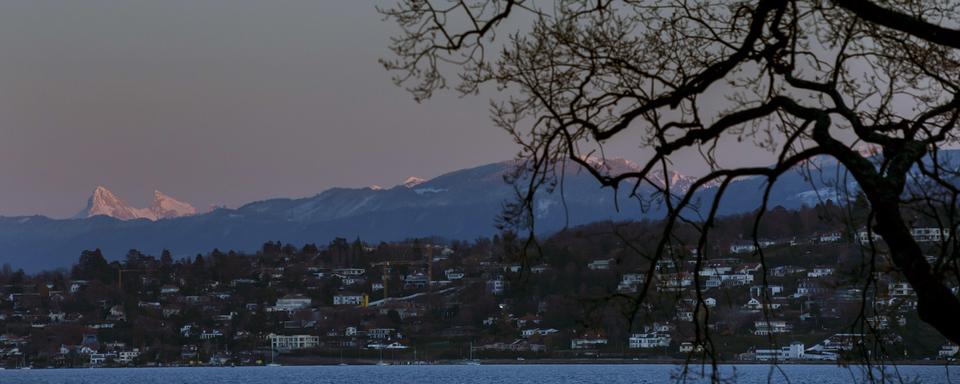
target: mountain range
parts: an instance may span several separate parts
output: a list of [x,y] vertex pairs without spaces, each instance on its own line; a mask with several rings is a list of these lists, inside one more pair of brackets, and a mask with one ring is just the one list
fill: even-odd
[[[444,238],[470,240],[495,234],[497,218],[507,202],[515,200],[515,189],[504,180],[512,173],[515,163],[507,161],[455,171],[430,179],[411,178],[394,187],[332,188],[310,197],[256,201],[234,209],[220,208],[202,214],[190,205],[156,191],[150,208],[132,208],[104,187],[97,187],[85,209],[72,219],[55,219],[42,216],[0,217],[0,261],[29,271],[70,266],[84,249],[100,248],[108,258],[121,258],[130,248],[157,255],[163,248],[182,258],[215,249],[256,250],[266,241],[325,244],[335,237],[360,238],[369,242],[399,240],[414,237],[436,236]],[[604,220],[626,220],[663,217],[664,210],[656,204],[642,204],[626,197],[629,191],[602,189],[594,178],[571,163],[564,168],[562,188],[539,192],[534,205],[537,233],[550,233],[569,226]],[[835,186],[823,180],[837,173],[837,166],[827,163],[820,167],[810,181],[798,172],[791,172],[779,181],[771,193],[770,206],[796,207],[815,204],[821,199],[830,198]],[[762,179],[744,179],[730,184],[720,214],[748,212],[758,207],[764,184]],[[653,180],[658,184],[669,178],[673,191],[687,189],[694,178],[677,174],[670,174]],[[612,173],[635,169],[636,164],[615,158],[598,165]],[[710,186],[697,197],[706,201],[716,190]],[[640,185],[639,194],[648,194],[654,189],[649,185]]]

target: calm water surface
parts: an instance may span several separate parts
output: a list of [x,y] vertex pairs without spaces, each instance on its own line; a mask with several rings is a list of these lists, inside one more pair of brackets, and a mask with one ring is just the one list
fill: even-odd
[[[497,365],[463,366],[438,365],[434,366],[334,366],[280,367],[98,369],[26,370],[0,370],[0,384],[121,383],[152,384],[267,383],[300,384],[347,383],[393,384],[486,383],[602,383],[606,384],[637,383],[667,383],[676,381],[678,367],[674,365]],[[860,368],[845,368],[823,365],[787,365],[780,367],[792,383],[839,384],[863,382],[865,376]],[[904,366],[896,368],[904,382],[941,383],[960,383],[960,371],[957,367],[931,366]],[[772,372],[769,366],[753,365],[723,366],[723,373],[737,383],[780,383],[787,382],[779,372]],[[698,383],[708,381],[694,378],[691,382]],[[890,382],[898,382],[894,376]]]

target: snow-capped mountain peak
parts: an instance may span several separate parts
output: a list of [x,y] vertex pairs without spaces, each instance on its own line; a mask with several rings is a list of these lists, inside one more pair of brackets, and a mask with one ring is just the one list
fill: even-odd
[[198,212],[192,205],[177,200],[159,191],[154,191],[154,200],[149,208],[138,208],[130,206],[108,189],[102,186],[97,186],[88,200],[87,207],[74,217],[83,218],[97,216],[106,216],[122,220],[144,219],[153,220],[193,215]]
[[154,191],[154,199],[149,209],[153,216],[153,220],[159,219],[179,217],[193,215],[197,213],[197,209],[188,203],[182,202],[159,191]]
[[81,217],[90,217],[100,215],[108,216],[123,220],[135,219],[141,217],[135,208],[129,206],[118,197],[106,188],[102,186],[97,186],[88,200],[87,207],[76,216]]
[[419,177],[411,176],[406,179],[402,184],[404,187],[408,188],[412,188],[423,183],[427,181],[427,180]]

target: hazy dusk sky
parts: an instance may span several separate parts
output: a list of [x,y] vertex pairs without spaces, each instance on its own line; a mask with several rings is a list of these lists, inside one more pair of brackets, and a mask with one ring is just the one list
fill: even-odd
[[310,196],[332,186],[396,185],[409,176],[432,177],[453,170],[512,158],[517,149],[510,137],[489,123],[487,96],[460,98],[451,92],[418,105],[405,91],[394,86],[376,59],[387,56],[388,39],[396,30],[375,11],[375,2],[360,1],[162,0],[57,0],[13,0],[0,2],[0,215],[40,214],[67,218],[82,209],[92,189],[103,184],[133,206],[147,206],[155,188],[203,209],[212,204],[236,205],[265,198]]
[[413,175],[428,177],[459,168],[511,158],[515,150],[508,136],[490,125],[485,98],[461,99],[446,96],[420,105],[393,84],[376,59],[385,56],[393,25],[382,22],[371,1],[203,1],[17,0],[0,2],[0,215],[43,214],[62,218],[81,210],[94,186],[104,185],[133,205],[147,206],[155,188],[202,208],[210,204],[235,205],[267,197],[308,196],[333,186],[394,185]]

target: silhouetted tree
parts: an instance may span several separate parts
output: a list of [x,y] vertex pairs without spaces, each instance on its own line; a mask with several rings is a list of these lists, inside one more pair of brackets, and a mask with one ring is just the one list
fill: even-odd
[[[821,198],[852,200],[849,185],[857,185],[870,208],[865,228],[878,234],[885,244],[870,244],[865,260],[876,261],[875,253],[884,253],[917,292],[919,317],[953,342],[960,343],[960,300],[950,289],[958,285],[957,239],[933,249],[938,255],[932,265],[913,236],[907,217],[918,217],[956,233],[957,165],[939,154],[939,147],[959,142],[956,127],[960,112],[960,33],[957,1],[884,2],[864,0],[731,0],[726,2],[575,0],[545,4],[521,0],[479,0],[452,2],[405,0],[381,12],[403,29],[390,45],[395,57],[383,62],[419,101],[448,86],[447,75],[457,73],[459,92],[473,93],[490,84],[508,93],[508,99],[493,103],[494,123],[508,131],[521,146],[521,163],[514,178],[519,203],[507,212],[506,223],[533,229],[536,191],[556,185],[564,167],[578,165],[604,184],[646,208],[655,203],[666,210],[666,224],[651,260],[677,257],[675,231],[690,224],[699,234],[692,243],[695,266],[702,266],[718,211],[733,181],[749,177],[765,181],[752,226],[754,241],[766,214],[768,197],[783,174],[799,169],[806,174],[830,160],[842,166],[836,182],[826,187],[821,180],[809,180],[818,191],[837,191]],[[605,166],[604,147],[625,141],[647,158],[634,169],[620,170]],[[669,183],[674,162],[698,153],[710,171],[683,186]],[[762,164],[741,166],[720,161],[720,154],[733,152],[770,153]],[[695,343],[705,343],[705,354],[715,355],[708,327],[700,322],[695,328]],[[637,307],[646,299],[652,272],[636,297]],[[701,312],[702,295],[697,289],[695,312]],[[517,23],[506,20],[526,21],[530,24],[504,31]],[[761,250],[757,260],[766,263]]]
[[86,250],[82,252],[78,262],[73,268],[70,275],[74,279],[97,281],[107,284],[112,283],[117,272],[112,269],[102,254],[101,250],[98,248],[92,251]]
[[169,250],[165,249],[161,252],[161,256],[160,261],[162,266],[170,266],[174,263],[173,262],[172,256]]

